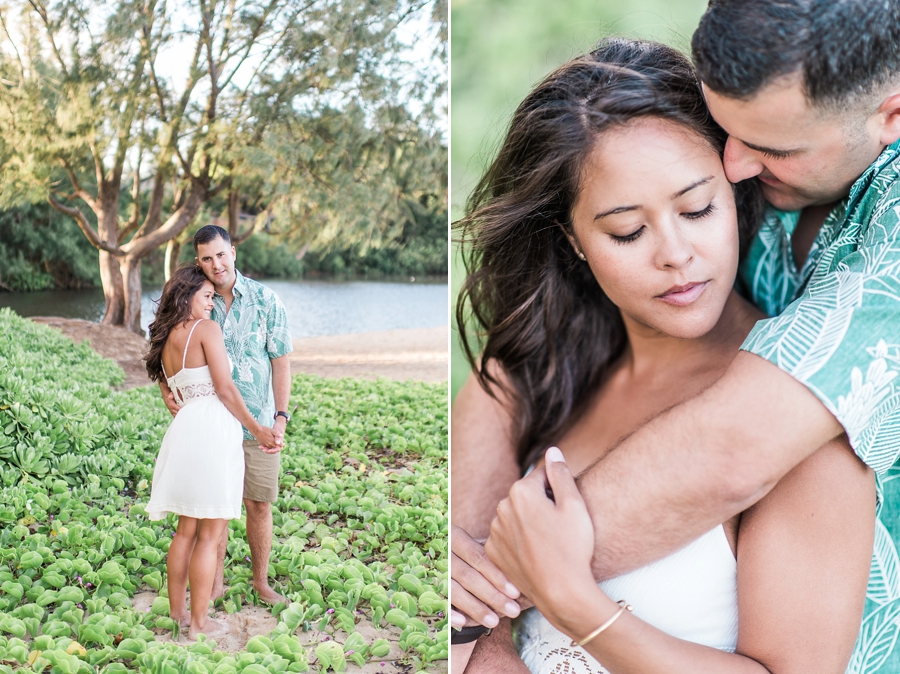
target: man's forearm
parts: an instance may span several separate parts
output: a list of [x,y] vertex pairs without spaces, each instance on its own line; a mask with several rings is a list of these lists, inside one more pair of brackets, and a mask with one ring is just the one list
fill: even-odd
[[275,406],[277,411],[283,411],[288,412],[287,408],[289,403],[291,384],[290,365],[289,356],[286,355],[281,357],[271,360],[272,374],[272,382]]
[[519,477],[512,427],[511,405],[498,390],[499,401],[483,389],[474,376],[470,375],[456,397],[451,414],[451,478],[453,485],[451,492],[452,523],[461,527],[476,539],[486,538],[498,504],[508,493],[510,487]]
[[756,356],[741,351],[721,380],[698,396],[663,413],[638,430],[579,476],[578,484],[595,524],[596,544],[592,567],[597,580],[616,576],[667,555],[759,500],[791,469],[827,441],[844,432],[837,421],[811,392],[777,367]]
[[516,651],[512,639],[511,621],[504,618],[490,636],[478,638],[476,646],[468,661],[465,671],[466,674],[496,674],[500,672],[507,674],[529,674],[528,670]]

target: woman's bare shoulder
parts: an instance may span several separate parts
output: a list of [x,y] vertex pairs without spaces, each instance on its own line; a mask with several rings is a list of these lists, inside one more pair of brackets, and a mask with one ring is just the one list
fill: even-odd
[[195,329],[195,334],[203,336],[222,336],[222,331],[220,326],[215,320],[209,319],[201,319]]

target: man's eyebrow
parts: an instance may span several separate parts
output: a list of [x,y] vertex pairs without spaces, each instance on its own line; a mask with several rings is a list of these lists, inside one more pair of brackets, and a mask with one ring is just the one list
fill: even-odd
[[[619,206],[609,210],[596,214],[594,218],[595,221],[607,216],[636,210],[641,207],[638,205],[630,205],[626,206]],[[676,199],[697,187],[707,183],[713,179],[712,174],[698,180],[672,195],[671,199]]]
[[786,156],[798,152],[801,148],[786,149],[778,149],[760,146],[744,141],[739,141],[748,148],[761,153],[775,155],[777,156],[782,155]]

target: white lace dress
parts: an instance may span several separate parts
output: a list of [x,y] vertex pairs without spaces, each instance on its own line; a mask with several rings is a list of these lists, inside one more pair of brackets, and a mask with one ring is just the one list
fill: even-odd
[[[737,641],[737,595],[736,562],[722,527],[718,526],[681,550],[656,562],[599,584],[605,593],[615,601],[623,599],[634,607],[634,615],[672,636],[723,650],[733,652]],[[570,646],[571,638],[555,629],[535,608],[523,613],[516,624],[516,641],[520,655],[532,674],[607,674],[607,670],[582,648]],[[595,627],[585,625],[586,633]]]
[[[169,512],[201,519],[229,519],[241,517],[244,465],[242,426],[221,401],[215,392],[208,365],[186,369],[183,356],[182,369],[173,376],[167,378],[167,382],[181,408],[170,425],[163,439],[154,470],[150,502],[147,507],[149,520],[163,519]],[[185,346],[185,352],[198,322],[192,328]]]

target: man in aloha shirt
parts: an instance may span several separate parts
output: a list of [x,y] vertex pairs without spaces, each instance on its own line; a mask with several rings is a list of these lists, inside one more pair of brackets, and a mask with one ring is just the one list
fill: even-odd
[[[900,529],[900,468],[894,465],[900,453],[900,108],[900,0],[716,0],[707,11],[693,40],[693,51],[712,115],[730,135],[723,160],[731,182],[757,177],[770,207],[739,271],[744,289],[771,318],[757,323],[726,375],[707,391],[652,420],[579,477],[579,487],[591,513],[596,533],[593,572],[601,580],[660,558],[759,500],[783,475],[827,441],[845,432],[857,456],[875,471],[879,503],[874,552],[863,622],[848,673],[900,673],[900,558],[897,551]],[[543,489],[532,488],[526,497],[544,498]],[[502,569],[511,562],[491,558]]]
[[[288,354],[293,350],[285,309],[273,291],[260,283],[244,277],[234,267],[235,251],[225,230],[212,224],[199,229],[194,238],[196,261],[216,288],[212,317],[221,326],[228,355],[232,362],[232,377],[247,407],[260,423],[272,427],[280,444],[275,448],[261,448],[251,434],[244,428],[245,470],[243,500],[246,511],[246,530],[251,553],[254,588],[262,601],[271,604],[286,600],[268,584],[268,570],[273,530],[271,503],[277,499],[280,456],[286,424],[289,420],[290,368]],[[227,550],[227,528],[219,547],[219,557],[212,595],[214,599],[224,594],[224,560]],[[173,400],[167,397],[166,402],[173,414],[178,412]]]

